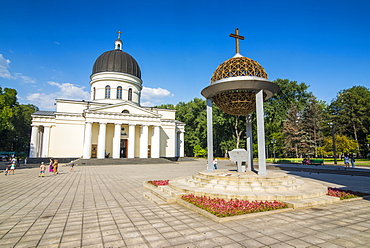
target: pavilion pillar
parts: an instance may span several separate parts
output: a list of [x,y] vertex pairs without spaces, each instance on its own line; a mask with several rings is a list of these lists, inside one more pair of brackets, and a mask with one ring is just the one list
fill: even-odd
[[140,141],[140,158],[148,158],[148,125],[143,125],[141,126]]
[[104,159],[105,157],[106,139],[106,123],[100,123],[99,126],[98,144],[97,151],[97,158],[100,159]]
[[257,125],[257,131],[258,151],[258,162],[259,168],[258,175],[265,176],[267,176],[266,165],[265,141],[265,135],[264,120],[263,99],[263,90],[259,90],[257,94],[256,95],[256,105]]
[[247,170],[250,171],[253,169],[253,147],[252,123],[252,118],[251,114],[247,114],[249,115],[246,115],[246,146],[248,154],[249,154],[247,164]]
[[116,123],[114,129],[113,145],[112,158],[116,159],[120,158],[120,151],[121,133],[121,125],[120,123]]
[[213,133],[212,114],[212,99],[206,99],[207,109],[207,143],[208,149],[207,168],[207,172],[212,172],[214,171],[213,158]]
[[84,149],[83,158],[86,159],[90,159],[91,157],[91,148],[92,130],[92,122],[86,122],[85,125],[85,134],[84,145]]
[[128,136],[129,134],[128,145],[128,158],[134,158],[135,156],[135,127],[137,127],[133,124],[129,124],[129,131]]

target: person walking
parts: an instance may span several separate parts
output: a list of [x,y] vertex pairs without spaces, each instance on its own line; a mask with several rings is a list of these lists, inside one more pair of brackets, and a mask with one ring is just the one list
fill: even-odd
[[53,165],[53,173],[54,171],[53,175],[58,174],[58,161],[56,158]]
[[50,159],[49,162],[49,172],[53,172],[53,166],[54,162],[53,159]]
[[349,168],[349,159],[348,155],[345,155],[344,159],[345,167],[348,168]]
[[217,167],[217,163],[218,161],[216,157],[213,161],[214,169],[218,170],[216,169],[219,169]]
[[14,173],[16,164],[16,160],[13,158],[11,162],[11,164],[10,169],[8,175],[9,173],[9,176],[11,171],[14,176]]
[[39,177],[44,177],[45,175],[45,167],[44,162],[41,162],[40,169]]
[[355,159],[352,153],[350,156],[350,161],[353,169],[354,167],[355,169]]

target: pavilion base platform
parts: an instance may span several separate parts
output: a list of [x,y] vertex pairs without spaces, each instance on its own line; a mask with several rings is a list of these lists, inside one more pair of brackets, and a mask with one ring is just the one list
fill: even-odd
[[186,177],[177,178],[169,181],[169,185],[156,187],[144,181],[144,185],[149,191],[144,193],[145,197],[158,204],[163,204],[176,203],[181,196],[187,194],[193,194],[199,196],[205,196],[213,198],[253,200],[266,201],[272,201],[276,200],[286,203],[289,207],[294,208],[312,207],[340,202],[339,198],[335,197],[327,196],[327,187],[319,183],[303,179],[298,179],[292,176],[282,172],[268,171],[268,176],[259,176],[256,172],[250,171],[242,173],[222,169],[212,172],[202,171],[195,175]]

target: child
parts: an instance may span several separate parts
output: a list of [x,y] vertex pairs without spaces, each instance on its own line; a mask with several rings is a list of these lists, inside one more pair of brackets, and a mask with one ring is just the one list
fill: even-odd
[[7,165],[6,168],[5,172],[4,173],[6,177],[8,174],[9,167]]
[[45,167],[44,162],[41,162],[40,169],[39,177],[44,177],[45,175]]
[[74,163],[72,160],[70,163],[70,171],[74,171]]

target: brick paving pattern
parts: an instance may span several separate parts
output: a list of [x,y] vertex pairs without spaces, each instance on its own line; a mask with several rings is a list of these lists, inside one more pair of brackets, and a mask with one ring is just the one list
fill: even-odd
[[[370,247],[370,200],[358,200],[330,205],[279,213],[218,224],[177,204],[165,205],[156,205],[142,196],[144,189],[142,182],[150,180],[167,179],[194,174],[206,168],[204,160],[192,162],[182,162],[174,164],[90,166],[76,166],[75,171],[70,173],[68,166],[60,166],[60,173],[56,175],[46,172],[46,177],[38,178],[39,168],[17,169],[13,175],[0,174],[0,247],[152,247],[362,247]],[[370,184],[370,178],[320,174],[316,176],[328,186],[339,186],[367,188]],[[221,162],[218,167],[224,168]]]

